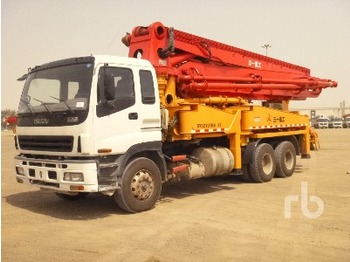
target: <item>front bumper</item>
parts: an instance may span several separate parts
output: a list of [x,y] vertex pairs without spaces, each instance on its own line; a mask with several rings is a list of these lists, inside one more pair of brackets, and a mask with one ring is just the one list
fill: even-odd
[[[96,160],[54,160],[30,158],[19,155],[15,157],[16,180],[20,183],[32,184],[41,188],[50,189],[60,192],[97,192],[101,191],[98,184],[98,164]],[[83,173],[83,181],[68,181],[64,180],[64,173]]]

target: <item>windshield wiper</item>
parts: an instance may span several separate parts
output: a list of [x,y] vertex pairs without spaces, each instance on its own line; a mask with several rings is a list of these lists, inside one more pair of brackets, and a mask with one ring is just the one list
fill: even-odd
[[34,99],[34,100],[39,102],[42,103],[42,104],[47,111],[51,114],[53,114],[53,113],[46,104],[46,102],[40,100],[33,97],[31,98]]
[[31,107],[30,102],[23,100],[25,99],[20,98],[20,102],[21,100],[24,104],[25,102],[25,104],[31,113],[32,115],[36,115],[35,114]]
[[68,108],[71,113],[75,113],[75,111],[67,104],[66,100],[62,100],[58,98],[51,96],[50,97],[64,103],[67,108]]

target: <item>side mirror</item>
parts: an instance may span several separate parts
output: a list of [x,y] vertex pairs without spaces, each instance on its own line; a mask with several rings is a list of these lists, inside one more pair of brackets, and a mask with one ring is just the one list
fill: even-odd
[[108,74],[104,76],[104,82],[105,92],[105,96],[106,100],[114,100],[116,96],[116,89],[115,85],[114,76],[113,74]]
[[28,75],[26,74],[24,74],[24,75],[18,78],[17,81],[23,81],[27,79]]
[[99,97],[99,101],[104,105],[108,104],[109,99],[110,100],[114,100],[115,98],[115,87],[114,78],[113,74],[107,74],[105,68],[103,74],[100,74],[100,78],[98,82]]

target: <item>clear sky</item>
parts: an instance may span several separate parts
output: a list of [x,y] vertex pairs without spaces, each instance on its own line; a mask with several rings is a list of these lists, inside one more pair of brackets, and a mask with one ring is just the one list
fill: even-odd
[[120,41],[121,37],[138,25],[146,26],[156,21],[162,21],[164,25],[258,53],[264,54],[265,50],[260,46],[270,43],[269,56],[310,68],[312,76],[331,79],[339,82],[338,88],[325,90],[319,97],[300,102],[292,102],[291,107],[330,107],[339,106],[340,102],[346,100],[346,105],[350,107],[350,0],[295,0],[291,1],[275,0],[179,0],[172,1],[162,0],[140,1],[134,0],[1,0],[1,109],[17,109],[23,83],[15,80],[27,72],[27,68],[51,61],[70,57],[90,55],[91,53],[127,56],[128,50]]

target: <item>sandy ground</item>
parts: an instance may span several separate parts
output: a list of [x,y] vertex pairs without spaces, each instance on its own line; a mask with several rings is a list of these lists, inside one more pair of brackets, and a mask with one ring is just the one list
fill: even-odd
[[[292,177],[285,179],[276,179],[264,184],[243,184],[236,176],[221,177],[168,184],[163,186],[163,193],[155,208],[147,212],[136,214],[127,214],[118,208],[111,197],[99,195],[91,195],[86,199],[73,202],[68,202],[60,199],[50,192],[44,192],[34,187],[18,184],[14,176],[13,157],[16,153],[10,132],[2,134],[2,261],[238,261],[350,261],[350,174],[346,174],[350,169],[350,129],[342,130],[319,130],[322,150],[312,153],[312,159],[298,159],[296,172]],[[288,195],[300,200],[291,204],[291,218],[285,218],[285,199]],[[306,182],[308,195],[300,193],[302,182]],[[321,215],[316,218],[309,218],[314,215]]]

